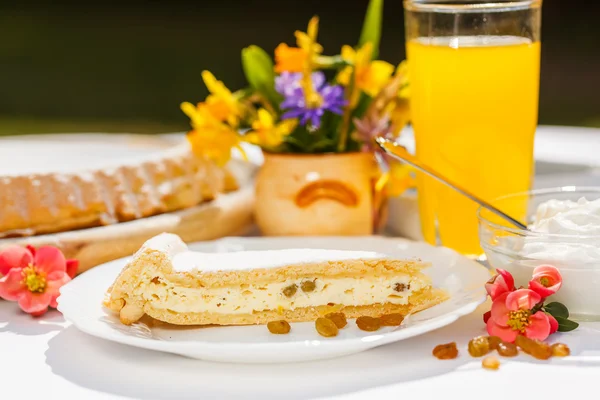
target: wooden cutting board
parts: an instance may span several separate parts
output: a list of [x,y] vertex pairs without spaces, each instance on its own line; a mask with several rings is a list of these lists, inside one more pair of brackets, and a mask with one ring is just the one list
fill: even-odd
[[12,244],[40,246],[47,245],[55,246],[61,249],[67,258],[77,258],[80,263],[79,272],[83,272],[97,265],[120,258],[130,256],[148,239],[163,232],[177,233],[185,242],[191,242],[216,239],[227,236],[243,235],[252,228],[252,215],[254,203],[254,190],[251,184],[237,191],[221,195],[214,201],[185,210],[107,226],[33,237],[0,240],[0,248]]
[[[211,240],[227,236],[241,235],[251,230],[253,225],[254,191],[253,179],[257,168],[255,164],[235,159],[227,166],[235,177],[239,186],[238,190],[221,194],[213,201],[183,210],[112,225],[30,237],[4,239],[0,239],[0,248],[15,244],[39,246],[48,245],[55,246],[61,249],[67,258],[77,258],[80,263],[79,272],[83,272],[97,265],[120,258],[130,256],[148,239],[163,232],[175,233],[187,242]],[[110,142],[110,154],[100,154],[90,150],[100,163],[106,158],[115,157],[120,152],[126,155],[133,152],[154,151],[163,147],[172,145],[172,141],[157,137],[145,137],[141,135],[108,135],[86,134],[84,135],[39,135],[24,137],[3,138],[0,144],[4,151],[9,151],[9,146],[18,147],[23,143],[23,148],[42,153],[47,148],[53,146],[64,150],[62,143],[71,147],[79,140],[87,147],[102,152],[102,148],[95,143]],[[90,161],[81,154],[82,162]],[[112,150],[112,146],[120,151]]]

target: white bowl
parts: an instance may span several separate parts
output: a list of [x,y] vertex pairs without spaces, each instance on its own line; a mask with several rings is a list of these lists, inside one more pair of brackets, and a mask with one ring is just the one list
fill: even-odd
[[[516,228],[509,225],[486,209],[479,208],[479,225],[480,243],[486,254],[488,261],[493,268],[505,269],[514,276],[516,286],[526,286],[531,278],[533,269],[540,265],[549,264],[559,268],[563,279],[563,284],[559,292],[551,297],[548,301],[559,301],[568,307],[574,320],[600,320],[600,235],[586,236],[571,234],[555,234],[535,232]],[[592,200],[600,198],[600,187],[586,187],[582,188],[570,186],[556,189],[544,189],[506,196],[496,200],[492,203],[501,209],[510,202],[523,200],[527,205],[527,214],[524,222],[531,223],[539,205],[551,199],[576,201],[583,197]]]

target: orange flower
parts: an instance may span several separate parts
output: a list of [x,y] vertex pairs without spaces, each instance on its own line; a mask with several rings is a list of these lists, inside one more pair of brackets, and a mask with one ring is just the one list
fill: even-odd
[[276,63],[275,70],[277,73],[288,72],[302,72],[307,55],[307,53],[304,49],[296,47],[289,47],[286,43],[281,43],[275,50],[275,57]]

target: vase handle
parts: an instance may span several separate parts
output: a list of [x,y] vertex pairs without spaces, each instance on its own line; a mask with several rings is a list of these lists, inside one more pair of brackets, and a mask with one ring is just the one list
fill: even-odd
[[342,182],[334,180],[317,180],[309,183],[302,188],[297,194],[295,198],[295,204],[301,208],[306,208],[318,200],[325,199],[336,201],[348,207],[356,207],[359,203],[359,195],[349,186]]

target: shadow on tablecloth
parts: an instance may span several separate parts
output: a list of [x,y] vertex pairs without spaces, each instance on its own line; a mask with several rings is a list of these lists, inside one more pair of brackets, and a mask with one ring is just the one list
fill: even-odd
[[61,314],[55,310],[50,310],[41,317],[33,317],[20,310],[16,303],[12,303],[13,308],[9,306],[0,308],[0,334],[5,332],[9,333],[13,333],[18,335],[31,336],[43,335],[51,332],[58,331],[64,328],[65,321]]
[[[246,399],[273,398],[295,400],[341,395],[404,382],[411,382],[454,372],[481,368],[480,359],[471,358],[466,351],[468,339],[486,332],[481,316],[485,310],[485,304],[474,313],[449,326],[419,337],[380,347],[361,353],[336,359],[292,364],[266,365],[249,365],[206,362],[114,343],[86,335],[71,325],[51,339],[46,354],[46,362],[54,373],[76,384],[98,392],[134,398],[158,400],[167,399]],[[589,341],[600,333],[600,325],[585,325],[572,333],[553,335],[552,341],[566,342],[571,348],[574,356],[562,359],[555,358],[550,361],[538,361],[524,354],[512,359],[501,359],[501,363],[534,363],[567,366],[600,366],[600,340]],[[461,354],[457,360],[439,361],[430,354],[435,345],[456,340]]]
[[399,382],[419,379],[450,372],[469,360],[455,360],[443,362],[432,359],[431,350],[437,344],[435,338],[428,342],[421,339],[417,344],[411,340],[378,348],[354,355],[325,361],[272,365],[248,365],[206,362],[122,345],[85,335],[71,326],[50,340],[45,360],[54,373],[78,385],[100,392],[141,399],[243,399],[273,398],[288,399],[303,399],[344,394]]

